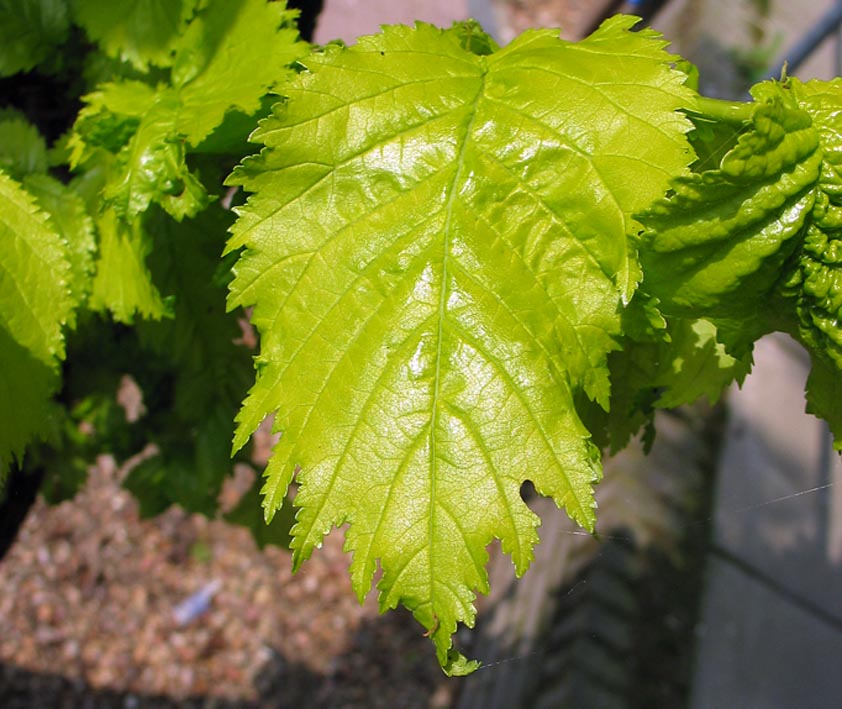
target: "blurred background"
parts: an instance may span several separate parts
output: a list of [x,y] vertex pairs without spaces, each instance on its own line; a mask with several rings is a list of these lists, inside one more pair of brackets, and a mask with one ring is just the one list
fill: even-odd
[[[545,517],[537,559],[527,576],[515,584],[510,562],[495,552],[491,563],[492,596],[481,599],[478,628],[460,631],[458,643],[486,666],[465,681],[444,678],[419,627],[403,610],[379,617],[373,595],[360,607],[349,585],[340,535],[334,534],[296,576],[291,576],[289,552],[277,547],[258,548],[248,530],[173,508],[153,520],[141,519],[134,497],[120,486],[126,472],[102,456],[80,495],[53,508],[37,500],[0,567],[0,707],[578,707],[806,708],[836,706],[842,693],[842,542],[842,469],[823,425],[805,414],[802,393],[809,362],[796,344],[775,336],[759,343],[754,374],[719,407],[698,406],[662,415],[651,456],[634,447],[606,463],[605,482],[599,486],[600,540],[580,533],[553,506],[535,498],[530,504]],[[789,73],[805,79],[837,77],[842,61],[842,4],[831,0],[673,0],[621,2],[594,0],[327,0],[302,3],[317,42],[376,32],[380,24],[422,20],[441,25],[474,16],[503,44],[528,27],[557,26],[568,39],[583,37],[613,12],[637,13],[672,41],[672,49],[699,65],[702,94],[741,99],[752,82],[779,75],[785,58]],[[233,510],[255,475],[245,466],[223,491],[222,510]]]

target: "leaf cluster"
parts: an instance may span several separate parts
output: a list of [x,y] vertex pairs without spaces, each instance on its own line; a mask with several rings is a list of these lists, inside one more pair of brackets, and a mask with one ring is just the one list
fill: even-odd
[[281,438],[268,465],[263,493],[268,521],[296,480],[298,514],[292,531],[295,566],[303,562],[333,527],[348,524],[345,547],[354,555],[350,574],[360,598],[367,594],[378,564],[381,608],[404,604],[427,629],[445,671],[460,675],[476,666],[451,646],[457,623],[474,623],[474,591],[488,592],[486,546],[497,537],[521,574],[531,561],[539,523],[519,495],[526,480],[588,530],[596,529],[592,487],[600,478],[599,448],[618,450],[641,431],[651,441],[654,409],[719,396],[750,371],[752,342],[769,331],[787,331],[806,345],[816,361],[808,406],[830,420],[839,441],[837,390],[840,305],[835,253],[840,84],[786,80],[756,85],[751,103],[731,104],[698,96],[692,68],[667,52],[654,31],[631,32],[634,18],[616,17],[580,43],[564,42],[552,30],[530,31],[500,49],[474,25],[391,27],[350,47],[329,47],[300,60],[304,67],[251,138],[264,148],[236,168],[229,182],[254,194],[239,212],[228,249],[242,249],[228,302],[253,308],[252,321],[262,335],[256,382],[237,417],[236,450],[271,412]]
[[[214,515],[221,483],[231,470],[230,438],[234,426],[234,458],[248,460],[248,440],[268,415],[279,437],[259,488],[269,530],[259,525],[256,486],[228,517],[255,530],[259,542],[289,540],[298,568],[334,527],[345,525],[354,589],[363,599],[377,574],[381,609],[405,605],[428,631],[445,672],[462,675],[477,667],[451,644],[459,623],[473,624],[475,592],[488,592],[487,545],[496,537],[521,575],[533,559],[540,521],[520,496],[527,480],[590,532],[598,528],[592,487],[600,480],[602,450],[621,450],[635,434],[652,440],[654,410],[719,395],[749,372],[753,342],[767,332],[786,331],[805,345],[813,359],[807,408],[829,421],[841,449],[842,290],[842,80],[803,83],[789,77],[755,85],[750,103],[709,100],[695,92],[696,72],[653,30],[632,31],[636,18],[616,16],[578,44],[564,41],[552,30],[532,30],[501,49],[477,24],[392,26],[351,46],[309,47],[298,39],[292,12],[265,0],[121,0],[105,5],[88,0],[0,2],[0,28],[13,28],[0,46],[0,74],[14,79],[35,67],[71,95],[62,137],[49,146],[40,116],[23,105],[0,111],[0,234],[6,254],[0,272],[0,472],[13,464],[46,468],[45,494],[56,500],[74,493],[92,456],[105,449],[124,459],[152,444],[126,481],[148,515],[175,504]],[[130,415],[114,396],[136,385],[143,396]],[[254,327],[261,341],[256,357],[246,342]],[[294,526],[285,499],[296,485]]]
[[[62,88],[53,109],[21,100],[0,110],[0,221],[6,256],[0,271],[0,366],[0,477],[13,464],[44,475],[43,493],[53,502],[74,495],[96,455],[111,451],[120,461],[144,453],[124,483],[139,497],[142,514],[156,514],[175,503],[193,511],[216,514],[221,484],[231,472],[230,423],[249,383],[253,345],[244,343],[245,314],[226,311],[225,298],[232,259],[220,259],[227,228],[233,220],[223,183],[225,175],[248,151],[246,136],[273,87],[288,78],[293,61],[306,50],[295,29],[295,16],[280,3],[125,0],[109,3],[27,0],[0,4],[0,27],[10,30],[0,49],[0,77],[11,90],[32,83]],[[34,91],[8,90],[3,96],[23,99]],[[130,407],[119,402],[134,391],[136,401]],[[62,133],[50,146],[47,137]]]

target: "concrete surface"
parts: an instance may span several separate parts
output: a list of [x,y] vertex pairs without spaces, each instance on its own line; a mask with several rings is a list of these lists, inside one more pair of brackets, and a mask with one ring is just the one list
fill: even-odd
[[707,621],[700,628],[699,657],[690,706],[696,709],[830,709],[842,704],[842,674],[838,670],[839,659],[842,655],[842,631],[803,606],[783,596],[762,580],[758,580],[728,561],[712,558],[710,562],[708,587],[704,610]]
[[693,709],[732,707],[766,709],[817,708],[842,705],[842,674],[837,670],[842,651],[842,565],[840,558],[842,519],[842,462],[831,450],[826,425],[804,412],[803,387],[810,366],[806,355],[789,339],[777,335],[757,343],[755,370],[729,401],[729,422],[719,472],[714,507],[714,527],[700,624],[692,702]]

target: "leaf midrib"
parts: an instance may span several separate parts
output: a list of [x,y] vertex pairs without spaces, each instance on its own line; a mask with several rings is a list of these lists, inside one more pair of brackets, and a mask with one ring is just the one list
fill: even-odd
[[[487,66],[483,60],[483,70],[480,76],[479,85],[468,112],[464,136],[456,161],[456,168],[445,208],[446,218],[443,232],[441,280],[435,361],[434,384],[431,406],[430,433],[430,500],[428,530],[428,540],[434,540],[436,523],[437,453],[436,433],[439,423],[439,415],[441,384],[442,346],[449,288],[448,260],[450,255],[453,220],[457,191],[462,179],[467,147],[470,141],[479,103],[483,96],[487,73]],[[431,551],[428,555],[430,598],[435,598],[435,564],[432,544]]]

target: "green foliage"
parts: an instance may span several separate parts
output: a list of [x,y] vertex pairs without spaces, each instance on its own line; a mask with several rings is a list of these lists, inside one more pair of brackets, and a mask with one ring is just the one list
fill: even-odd
[[20,112],[10,109],[0,111],[0,167],[6,174],[19,180],[30,174],[46,173],[48,168],[47,145],[38,130]]
[[822,164],[822,152],[809,114],[800,110],[789,89],[776,82],[756,85],[749,115],[741,124],[739,139],[716,166],[673,181],[672,192],[640,217],[647,230],[647,243],[642,255],[647,291],[659,298],[664,311],[704,312],[722,318],[742,318],[761,310],[792,251],[798,247],[798,238],[814,202],[813,190]]
[[28,71],[40,64],[53,60],[57,47],[67,39],[69,27],[69,14],[66,0],[0,0],[0,77],[12,75],[22,71]]
[[[601,477],[600,448],[618,450],[641,431],[651,440],[653,411],[719,394],[749,371],[753,341],[774,329],[790,333],[807,347],[813,360],[807,409],[828,420],[842,449],[842,329],[842,124],[842,81],[801,83],[792,78],[757,85],[751,103],[725,103],[697,95],[697,72],[652,31],[631,32],[634,18],[616,17],[580,43],[564,42],[553,31],[529,31],[501,49],[473,22],[442,30],[426,25],[388,28],[351,46],[308,47],[297,38],[293,12],[266,0],[122,0],[106,4],[83,0],[0,0],[0,76],[37,69],[27,81],[49,73],[83,108],[65,114],[64,137],[49,147],[44,117],[0,105],[0,479],[12,462],[46,471],[43,493],[53,502],[73,496],[95,454],[110,451],[121,461],[144,452],[126,480],[147,515],[176,504],[211,516],[232,463],[228,442],[233,430],[236,461],[249,461],[249,437],[269,414],[280,437],[264,475],[226,517],[253,530],[258,543],[290,543],[297,568],[333,527],[346,524],[353,585],[362,599],[380,565],[380,608],[406,605],[428,631],[445,672],[463,675],[477,666],[451,645],[457,626],[474,623],[474,593],[488,591],[486,546],[497,537],[521,575],[531,563],[539,521],[520,497],[526,479],[589,531],[595,529],[593,486]],[[253,357],[248,318],[260,334],[260,353]],[[140,398],[130,407],[119,402],[135,386]]]
[[107,55],[130,63],[140,70],[147,70],[150,64],[161,66],[171,66],[174,47],[183,33],[187,22],[199,4],[198,0],[111,0],[106,3],[95,0],[75,0],[72,4],[75,21],[83,28],[90,39],[98,43]]
[[786,284],[786,290],[795,298],[800,337],[808,347],[830,360],[837,369],[842,367],[842,334],[839,324],[842,314],[842,128],[839,117],[839,105],[842,98],[842,78],[829,83],[815,82],[805,84],[792,80],[791,86],[800,106],[809,114],[816,128],[823,157],[820,175],[815,188],[815,199],[796,268],[791,280]]
[[[143,450],[145,457],[125,482],[139,497],[143,513],[157,513],[172,504],[214,515],[222,482],[232,469],[229,446],[233,416],[247,389],[252,367],[251,350],[242,343],[241,313],[225,311],[231,259],[219,261],[232,215],[217,204],[224,178],[248,150],[246,139],[269,90],[289,75],[293,61],[306,50],[283,3],[246,0],[239,2],[121,2],[106,4],[80,1],[58,4],[70,35],[67,60],[49,64],[68,85],[84,91],[82,111],[66,116],[70,130],[52,149],[20,110],[4,109],[0,114],[0,165],[4,203],[0,213],[4,245],[13,257],[4,259],[0,279],[0,353],[4,395],[0,401],[0,464],[3,470],[28,447],[24,464],[47,469],[44,492],[54,502],[74,494],[96,454],[109,450],[121,461]],[[140,412],[130,420],[114,398],[125,389],[126,374],[141,388]],[[1,6],[19,24],[31,24],[35,3]],[[82,59],[72,54],[81,30],[100,46]]]

